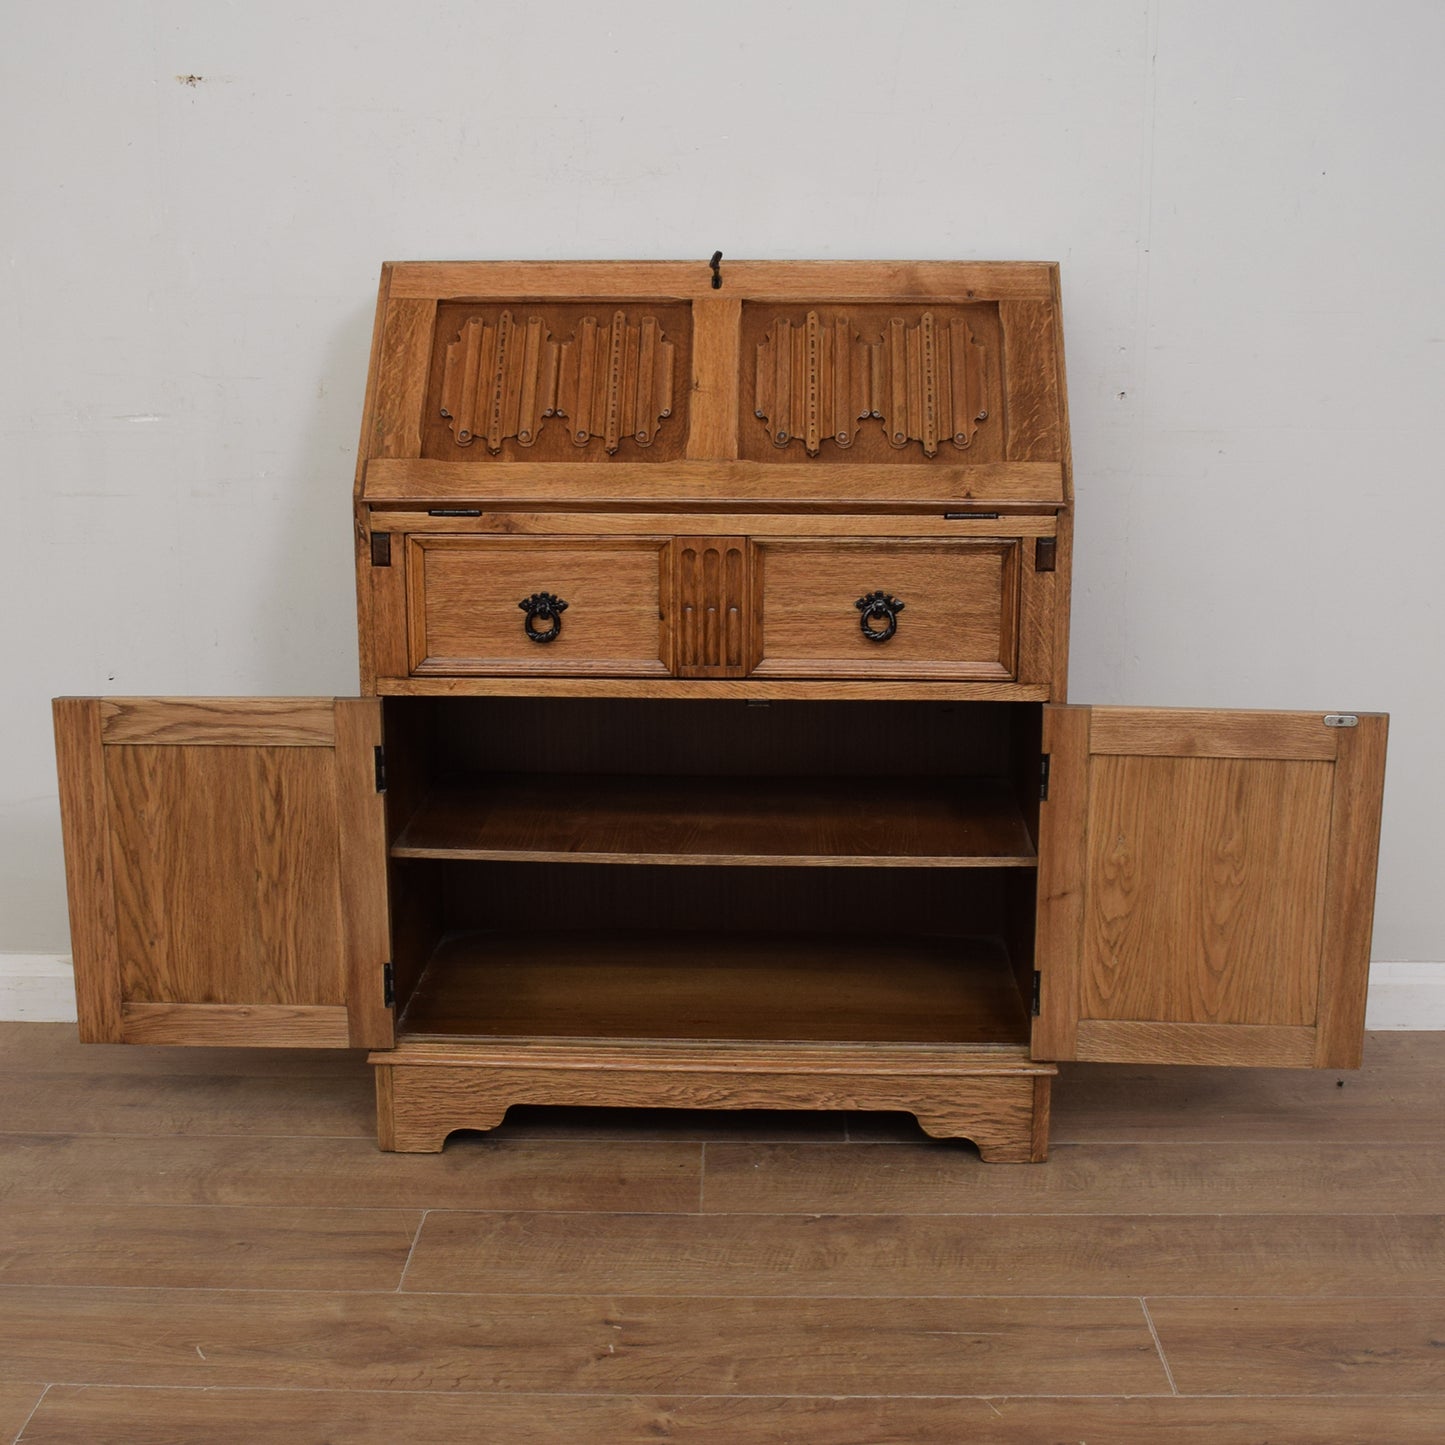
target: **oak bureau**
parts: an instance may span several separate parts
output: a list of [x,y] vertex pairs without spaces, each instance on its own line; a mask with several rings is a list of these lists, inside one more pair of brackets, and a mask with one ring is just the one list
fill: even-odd
[[58,699],[55,714],[80,1031],[87,1041],[370,1048],[383,1149],[440,1150],[450,1130],[494,1127],[513,1103],[909,1110],[930,1134],[971,1138],[987,1160],[1041,1160],[1047,1148],[1049,1088],[1059,1060],[1353,1067],[1360,1061],[1386,730],[1380,715],[1099,708],[1065,704],[1073,499],[1056,266],[1026,263],[717,263],[406,263],[383,268],[354,496],[362,695],[352,699]]

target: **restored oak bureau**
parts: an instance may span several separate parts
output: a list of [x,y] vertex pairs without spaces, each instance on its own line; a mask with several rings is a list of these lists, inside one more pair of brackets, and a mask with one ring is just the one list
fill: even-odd
[[59,699],[55,713],[80,1030],[87,1041],[370,1048],[383,1149],[438,1150],[452,1129],[494,1127],[512,1103],[910,1110],[930,1134],[972,1138],[986,1160],[1042,1160],[1055,1060],[1354,1067],[1360,1059],[1386,731],[1384,716],[1065,706],[1072,497],[1057,268],[1020,263],[713,263],[465,263],[388,265],[382,275],[354,496],[362,697],[351,699]]

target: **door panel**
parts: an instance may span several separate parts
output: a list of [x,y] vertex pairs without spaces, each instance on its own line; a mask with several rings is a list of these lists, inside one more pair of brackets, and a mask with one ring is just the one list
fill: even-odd
[[1131,709],[1047,708],[1044,745],[1051,758],[1050,796],[1041,809],[1038,963],[1043,977],[1033,1052],[1042,1058],[1352,1067],[1360,1061],[1386,728],[1386,718],[1359,714],[1356,726],[1328,727],[1322,714],[1232,713]]
[[380,741],[380,710],[376,701],[251,699],[206,701],[60,699],[54,706],[81,1036],[90,1041],[317,1046],[383,1046],[391,1040],[391,1013],[383,1003],[382,966],[388,956],[383,807],[375,787],[374,748]]

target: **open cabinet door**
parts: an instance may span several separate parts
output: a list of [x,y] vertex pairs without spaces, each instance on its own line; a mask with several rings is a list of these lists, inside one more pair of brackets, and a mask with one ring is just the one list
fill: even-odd
[[392,1017],[384,995],[383,965],[389,957],[384,802],[377,790],[376,748],[381,744],[380,702],[372,699],[236,699],[202,700],[62,698],[54,704],[63,829],[81,1039],[92,1042],[319,1047],[385,1047],[392,1043]]
[[1385,716],[1061,707],[1045,708],[1044,749],[1050,760],[1047,799],[1041,804],[1037,963],[1041,974],[1032,1053],[1040,1059],[1356,1068],[1361,1058],[1387,723]]

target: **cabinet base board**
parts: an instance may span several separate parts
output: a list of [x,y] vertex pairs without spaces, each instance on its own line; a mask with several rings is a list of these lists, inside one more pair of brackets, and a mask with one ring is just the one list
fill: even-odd
[[900,1111],[914,1114],[923,1130],[936,1138],[969,1138],[986,1162],[1042,1162],[1047,1152],[1050,1083],[1057,1069],[1004,1050],[865,1048],[720,1044],[715,1047],[616,1042],[606,1044],[480,1041],[463,1044],[415,1042],[369,1056],[376,1069],[379,1147],[395,1152],[439,1152],[452,1131],[494,1129],[512,1105]]

